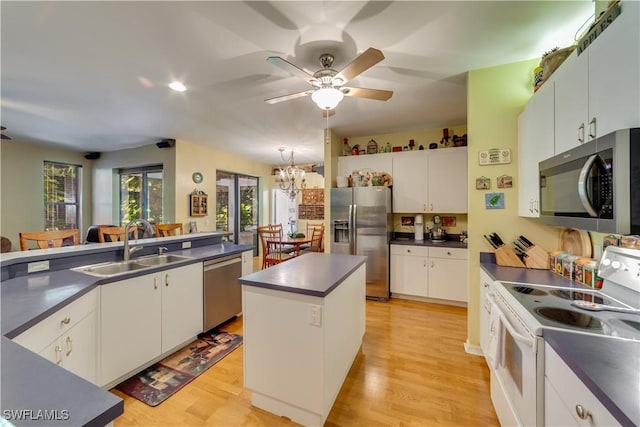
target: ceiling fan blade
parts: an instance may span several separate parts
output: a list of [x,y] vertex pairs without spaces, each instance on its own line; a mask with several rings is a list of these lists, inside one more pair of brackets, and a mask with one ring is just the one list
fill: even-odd
[[330,117],[334,115],[335,115],[335,109],[330,109],[332,110],[323,110],[323,117],[326,118]]
[[284,101],[301,97],[310,95],[314,91],[312,90],[306,90],[308,91],[304,91],[290,94],[272,98],[266,99],[264,102],[271,104],[273,104]]
[[334,77],[334,82],[337,78],[342,80],[342,84],[346,83],[384,59],[383,53],[379,50],[371,47],[357,57]]
[[369,99],[385,101],[391,98],[393,94],[393,91],[374,89],[365,88],[343,87],[342,90],[345,96],[350,96]]
[[[10,140],[13,139],[8,136],[1,133],[0,134],[0,139],[6,140]],[[0,132],[6,130],[6,127],[4,126],[0,126]]]
[[284,70],[291,74],[304,80],[311,84],[316,81],[313,75],[291,63],[280,57],[272,56],[267,58],[267,62]]

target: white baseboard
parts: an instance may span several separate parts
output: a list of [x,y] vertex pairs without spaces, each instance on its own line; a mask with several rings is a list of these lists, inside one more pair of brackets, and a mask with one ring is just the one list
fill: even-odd
[[478,355],[480,356],[484,356],[484,355],[480,347],[475,345],[470,345],[467,339],[464,344],[465,351],[470,354]]

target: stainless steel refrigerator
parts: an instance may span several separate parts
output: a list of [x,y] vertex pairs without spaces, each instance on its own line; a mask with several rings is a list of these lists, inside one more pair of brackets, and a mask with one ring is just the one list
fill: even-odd
[[367,256],[366,271],[366,294],[369,299],[387,300],[389,296],[389,245],[393,229],[391,199],[391,189],[387,187],[353,187],[349,188],[336,188],[331,190],[330,213],[330,252],[336,254],[351,254]]

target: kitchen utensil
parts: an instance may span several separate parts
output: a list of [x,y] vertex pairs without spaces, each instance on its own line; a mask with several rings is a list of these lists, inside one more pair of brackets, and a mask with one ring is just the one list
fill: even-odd
[[527,245],[527,247],[534,246],[534,244],[528,239],[525,236],[521,235],[520,234],[519,239]]
[[608,305],[591,302],[582,300],[574,300],[571,304],[577,307],[585,310],[594,311],[610,311],[623,313],[640,314],[640,310],[632,308],[623,307],[619,307]]
[[504,245],[504,242],[497,233],[496,234],[495,232],[490,235],[494,238],[494,241],[498,243],[500,245]]
[[592,246],[591,239],[588,232],[583,230],[579,230],[568,228],[564,228],[560,235],[561,249],[562,251],[583,257],[592,258]]
[[520,243],[520,242],[516,240],[517,241],[512,242],[512,243],[514,246],[515,247],[523,253],[526,254],[526,252],[528,248]]
[[483,236],[495,250],[496,249],[499,247],[493,242],[493,240],[485,234]]

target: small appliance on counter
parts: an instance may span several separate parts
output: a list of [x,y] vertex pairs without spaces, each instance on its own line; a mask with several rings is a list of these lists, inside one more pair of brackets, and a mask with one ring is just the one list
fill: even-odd
[[439,215],[435,215],[433,218],[434,225],[431,234],[431,242],[438,243],[446,241],[446,235],[445,231],[441,226],[441,218]]
[[424,237],[423,222],[423,217],[421,214],[417,214],[414,219],[415,237],[413,238],[417,241],[422,241]]

